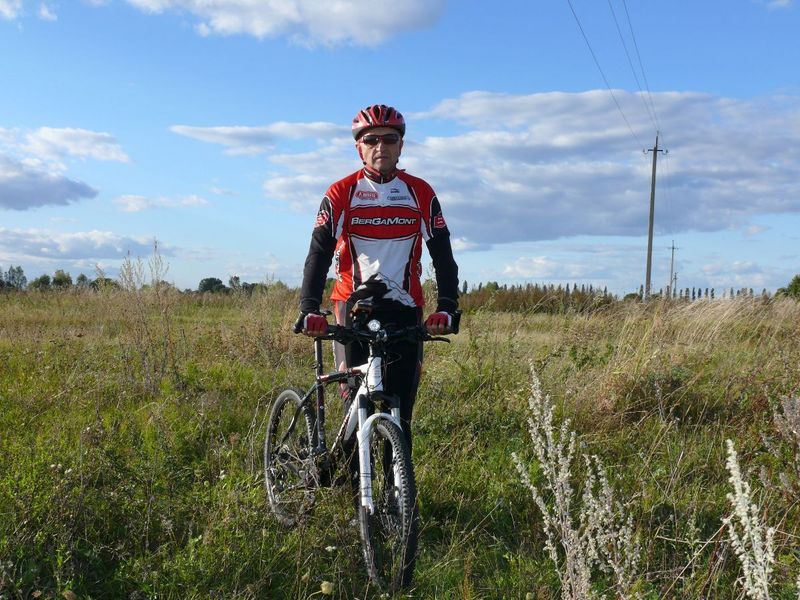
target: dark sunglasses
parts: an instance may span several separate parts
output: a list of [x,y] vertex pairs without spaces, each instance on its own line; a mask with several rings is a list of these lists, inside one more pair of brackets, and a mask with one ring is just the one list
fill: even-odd
[[372,134],[366,134],[360,139],[363,143],[369,146],[376,146],[380,141],[387,145],[393,145],[398,143],[401,139],[399,134],[395,133],[382,134],[384,135]]

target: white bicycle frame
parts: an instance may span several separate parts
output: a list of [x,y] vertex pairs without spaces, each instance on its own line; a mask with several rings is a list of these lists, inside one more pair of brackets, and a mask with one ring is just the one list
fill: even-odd
[[[402,431],[399,406],[392,407],[391,413],[376,412],[368,416],[365,398],[371,393],[383,391],[382,358],[378,356],[370,356],[367,363],[354,368],[353,371],[366,374],[350,406],[344,439],[351,439],[357,422],[358,426],[357,436],[360,470],[360,498],[361,506],[366,508],[373,515],[375,510],[372,496],[372,471],[369,441],[373,428],[379,420],[384,419],[393,423]],[[399,467],[395,461],[393,466],[395,481],[399,480]]]

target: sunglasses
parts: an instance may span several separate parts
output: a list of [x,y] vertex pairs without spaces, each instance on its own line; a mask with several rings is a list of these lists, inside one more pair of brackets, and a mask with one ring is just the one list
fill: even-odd
[[387,145],[393,145],[398,143],[401,138],[399,134],[395,133],[388,133],[383,135],[371,134],[367,134],[362,137],[360,141],[369,146],[376,146],[380,141]]

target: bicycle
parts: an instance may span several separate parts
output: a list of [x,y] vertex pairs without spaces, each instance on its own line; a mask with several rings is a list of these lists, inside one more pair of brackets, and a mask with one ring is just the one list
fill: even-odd
[[[371,317],[372,303],[361,299],[353,308],[353,327],[330,325],[327,334],[314,338],[315,360],[315,383],[305,392],[297,388],[289,388],[279,394],[270,411],[264,450],[265,483],[270,507],[278,520],[288,527],[297,523],[313,506],[318,488],[335,484],[335,470],[347,459],[346,444],[356,442],[359,468],[357,514],[364,558],[369,578],[383,589],[393,591],[410,585],[415,564],[418,527],[415,478],[410,453],[404,438],[400,417],[399,399],[383,391],[383,370],[392,345],[400,341],[451,341],[446,338],[431,335],[421,325],[392,330]],[[322,340],[344,343],[359,341],[369,344],[369,356],[366,363],[340,371],[324,374],[322,355]],[[350,401],[333,444],[328,448],[325,427],[325,386],[338,383],[346,385]],[[458,333],[459,312],[453,318],[453,333]]]

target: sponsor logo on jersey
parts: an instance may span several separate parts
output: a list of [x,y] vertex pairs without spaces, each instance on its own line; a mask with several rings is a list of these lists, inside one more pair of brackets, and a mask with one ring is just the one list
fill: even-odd
[[351,225],[363,225],[382,226],[405,225],[413,225],[417,222],[417,218],[397,217],[371,217],[367,218],[354,216],[351,219]]
[[444,218],[443,215],[439,214],[440,215],[435,215],[433,221],[433,227],[437,229],[442,229],[446,227],[446,223]]
[[400,192],[401,191],[397,188],[390,188],[390,194],[399,194]]
[[355,197],[361,200],[377,200],[379,195],[376,191],[359,190],[355,193]]
[[327,211],[320,211],[317,215],[315,223],[315,227],[325,226],[329,220],[329,215]]
[[387,196],[388,201],[396,202],[409,201],[411,198],[407,195],[391,195]]

